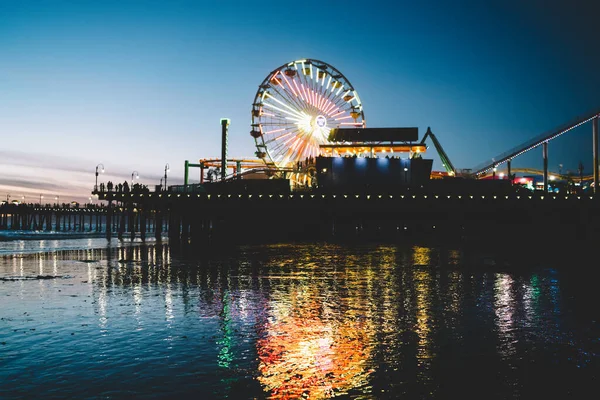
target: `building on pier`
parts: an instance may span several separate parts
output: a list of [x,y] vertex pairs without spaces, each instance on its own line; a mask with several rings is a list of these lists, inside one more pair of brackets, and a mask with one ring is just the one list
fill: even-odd
[[[428,148],[422,143],[418,143],[418,128],[351,128],[347,129],[332,129],[329,138],[330,143],[319,146],[322,156],[316,158],[316,173],[319,190],[332,191],[347,189],[370,190],[381,190],[426,185],[430,178],[433,160],[421,158]],[[401,155],[408,155],[404,159]]]

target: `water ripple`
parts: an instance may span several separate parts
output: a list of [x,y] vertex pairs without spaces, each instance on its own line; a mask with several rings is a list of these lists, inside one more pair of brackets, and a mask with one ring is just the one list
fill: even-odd
[[39,397],[49,398],[194,397],[217,398],[326,398],[340,396],[355,398],[438,398],[480,396],[487,398],[529,397],[533,394],[571,395],[584,392],[596,376],[599,348],[597,319],[577,310],[586,305],[555,269],[537,268],[510,271],[490,269],[489,262],[473,266],[473,256],[458,249],[414,247],[307,244],[239,247],[207,258],[187,259],[165,244],[147,244],[0,256],[0,297],[4,306],[0,314],[0,398]]

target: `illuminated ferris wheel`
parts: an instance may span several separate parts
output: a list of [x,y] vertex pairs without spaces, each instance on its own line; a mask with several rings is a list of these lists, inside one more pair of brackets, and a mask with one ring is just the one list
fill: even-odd
[[329,132],[332,128],[365,127],[363,108],[357,92],[344,75],[331,65],[317,60],[305,59],[284,64],[270,73],[260,85],[255,97],[252,110],[251,136],[255,139],[257,150],[256,155],[264,160],[266,164],[280,168],[292,166],[297,162],[319,155],[319,145],[328,143]]

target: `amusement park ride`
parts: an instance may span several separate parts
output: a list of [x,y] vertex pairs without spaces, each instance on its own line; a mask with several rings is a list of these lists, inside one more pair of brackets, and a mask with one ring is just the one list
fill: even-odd
[[421,142],[417,142],[418,134],[417,128],[367,128],[362,104],[358,93],[346,77],[334,67],[322,61],[311,59],[303,59],[284,64],[269,73],[259,86],[252,105],[251,135],[255,142],[257,159],[227,159],[225,147],[227,142],[225,135],[223,141],[225,154],[220,158],[201,159],[198,164],[186,164],[186,186],[189,167],[200,167],[200,184],[237,179],[286,178],[294,188],[312,187],[323,171],[317,169],[317,158],[333,158],[348,157],[400,159],[400,154],[408,154],[408,159],[419,158],[428,150],[424,140],[431,138],[449,175],[455,175],[455,169],[435,136],[429,128]]
[[[489,237],[493,235],[511,237],[520,232],[526,240],[534,233],[540,235],[540,243],[547,243],[544,234],[555,231],[557,221],[569,221],[582,237],[600,235],[594,227],[600,226],[600,213],[596,196],[584,196],[578,191],[558,195],[554,187],[548,192],[547,142],[587,122],[592,121],[594,160],[594,193],[598,186],[598,125],[600,110],[580,117],[566,125],[535,138],[471,170],[457,170],[430,128],[419,142],[418,128],[367,128],[361,101],[355,89],[340,71],[319,60],[304,59],[285,64],[269,73],[260,85],[252,105],[251,135],[255,142],[257,159],[234,159],[227,156],[228,118],[221,119],[222,135],[221,158],[201,159],[195,165],[185,161],[185,185],[170,186],[155,192],[95,190],[101,200],[107,200],[107,238],[116,230],[122,238],[126,228],[135,237],[136,218],[141,218],[140,226],[145,227],[145,218],[154,218],[155,236],[161,239],[163,223],[168,218],[168,238],[207,244],[230,241],[233,233],[251,231],[257,240],[278,240],[282,238],[385,237],[405,238],[414,234],[428,237],[434,233],[448,237]],[[538,146],[543,146],[544,162],[544,188],[536,193],[520,193],[525,189],[512,186],[512,180],[494,178],[502,164],[506,162],[507,177],[511,177],[511,160]],[[446,171],[432,173],[433,160],[423,158],[428,138],[432,141]],[[200,168],[200,184],[188,184],[189,168]],[[493,179],[483,179],[491,170]],[[580,185],[583,179],[580,167]]]
[[[355,88],[339,70],[327,63],[312,59],[303,59],[284,64],[270,72],[258,87],[251,109],[251,135],[254,140],[257,159],[227,159],[227,128],[229,121],[222,119],[222,158],[201,159],[197,165],[186,162],[184,186],[188,187],[188,167],[200,167],[200,184],[246,179],[286,178],[294,189],[314,187],[317,181],[356,181],[351,176],[387,177],[388,182],[404,185],[420,183],[428,168],[427,179],[463,177],[477,179],[496,178],[497,167],[506,162],[506,179],[512,176],[511,160],[539,146],[543,147],[544,162],[543,177],[545,192],[549,181],[547,152],[548,142],[583,124],[592,121],[594,137],[594,188],[598,179],[598,124],[600,109],[584,115],[554,130],[532,139],[472,169],[457,170],[430,128],[419,142],[417,128],[367,128],[362,102]],[[431,171],[431,165],[420,161],[427,148],[427,138],[433,143],[445,171]],[[414,174],[410,164],[424,168],[409,179],[406,173]],[[339,160],[345,158],[368,159],[372,161],[345,161],[344,168]],[[373,159],[391,160],[374,164]],[[399,167],[402,174],[389,173]]]

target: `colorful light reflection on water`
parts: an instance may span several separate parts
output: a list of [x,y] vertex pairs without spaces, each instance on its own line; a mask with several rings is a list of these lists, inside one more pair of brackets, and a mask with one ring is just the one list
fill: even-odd
[[469,258],[462,250],[421,247],[353,246],[314,244],[241,247],[203,257],[190,257],[163,244],[136,245],[0,256],[0,397],[95,397],[116,398],[137,395],[148,397],[280,398],[379,397],[436,398],[479,396],[487,398],[525,397],[542,393],[569,395],[584,392],[597,372],[598,326],[594,316],[575,310],[586,302],[575,302],[579,292],[563,282],[566,278],[554,269],[514,267],[510,272]]
[[366,318],[344,305],[348,311],[342,315],[338,311],[341,305],[318,303],[320,288],[316,285],[309,288],[298,287],[292,288],[286,293],[281,293],[271,300],[265,331],[267,335],[256,342],[260,361],[258,379],[267,391],[271,392],[273,398],[295,398],[305,396],[312,398],[323,398],[347,392],[352,389],[366,386],[371,369],[368,362],[371,357],[375,328],[372,319]]

